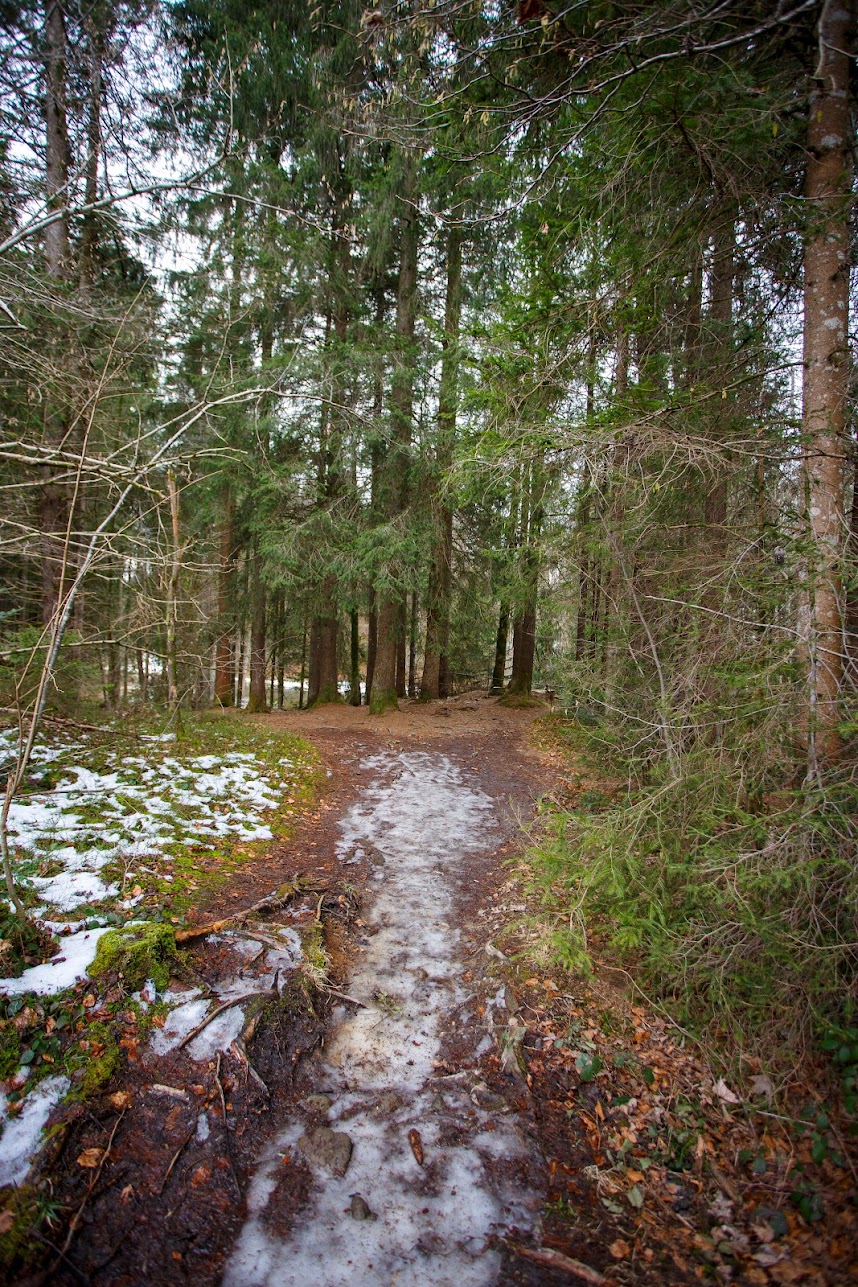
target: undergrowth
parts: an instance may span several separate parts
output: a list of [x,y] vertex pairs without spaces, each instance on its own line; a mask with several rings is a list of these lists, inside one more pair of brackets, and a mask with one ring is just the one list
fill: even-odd
[[[855,855],[858,790],[843,778],[812,788],[775,788],[761,767],[758,773],[701,750],[684,754],[679,771],[654,773],[642,784],[629,783],[611,796],[577,784],[561,799],[545,805],[539,841],[530,853],[530,866],[552,921],[551,948],[556,959],[569,968],[587,973],[603,956],[628,968],[689,1027],[732,1047],[764,1053],[770,1066],[789,1063],[812,1047],[830,1051],[849,1102],[855,1099],[858,1041],[855,1022],[858,997],[858,882]],[[592,734],[554,717],[541,721],[541,738],[598,771],[597,744]]]

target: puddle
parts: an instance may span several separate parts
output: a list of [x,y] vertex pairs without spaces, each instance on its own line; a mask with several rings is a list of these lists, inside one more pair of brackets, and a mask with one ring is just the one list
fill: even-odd
[[[498,840],[495,803],[447,756],[422,752],[380,754],[365,762],[374,779],[356,806],[340,821],[342,859],[362,848],[373,854],[377,893],[364,913],[372,933],[347,985],[349,994],[366,1004],[357,1012],[340,1008],[312,1089],[332,1101],[324,1117],[293,1123],[275,1139],[260,1160],[248,1194],[248,1217],[226,1269],[223,1287],[285,1287],[312,1282],[319,1287],[425,1286],[488,1287],[496,1281],[501,1261],[493,1240],[507,1229],[530,1230],[540,1201],[519,1178],[533,1149],[513,1116],[482,1111],[470,1096],[475,1081],[467,1072],[446,1078],[436,1068],[443,1033],[459,1022],[459,1036],[475,1055],[486,1028],[461,1013],[470,996],[462,981],[461,936],[455,922],[455,893],[467,880],[467,856],[492,849]],[[277,1177],[282,1158],[301,1151],[300,1136],[320,1122],[348,1134],[354,1148],[345,1176],[338,1177],[311,1160],[315,1186],[290,1238],[280,1240],[270,1229],[277,1216]],[[349,1204],[358,1193],[377,1218],[353,1219]],[[416,1159],[409,1134],[418,1131],[424,1164]]]

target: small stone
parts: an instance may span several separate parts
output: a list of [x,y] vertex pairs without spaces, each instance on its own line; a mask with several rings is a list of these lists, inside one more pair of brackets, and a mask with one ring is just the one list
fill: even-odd
[[394,1091],[387,1091],[380,1096],[375,1106],[374,1110],[378,1115],[385,1116],[392,1114],[402,1107],[403,1101],[401,1097]]
[[353,1219],[360,1221],[377,1219],[376,1214],[372,1212],[368,1204],[362,1196],[358,1193],[351,1195],[350,1209],[350,1213]]
[[333,1100],[327,1095],[323,1093],[315,1093],[307,1096],[302,1101],[305,1108],[309,1111],[315,1113],[325,1113],[329,1111],[333,1105]]
[[341,1177],[345,1174],[351,1159],[353,1145],[350,1136],[344,1132],[337,1132],[326,1126],[319,1126],[300,1138],[298,1142],[298,1146],[308,1161],[324,1168]]

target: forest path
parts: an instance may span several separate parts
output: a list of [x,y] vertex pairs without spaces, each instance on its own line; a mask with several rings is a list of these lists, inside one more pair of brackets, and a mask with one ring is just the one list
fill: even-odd
[[[364,906],[364,942],[355,944],[356,964],[343,987],[362,1005],[338,1005],[323,1049],[303,1070],[305,1112],[285,1125],[264,1151],[248,1190],[248,1217],[227,1266],[225,1287],[288,1287],[313,1281],[328,1287],[425,1284],[487,1285],[497,1283],[501,1260],[493,1242],[502,1232],[531,1233],[541,1201],[531,1178],[541,1169],[525,1117],[488,1088],[478,1062],[495,1045],[491,1033],[496,1021],[507,1022],[503,987],[490,999],[481,996],[465,960],[486,946],[474,897],[474,862],[490,861],[515,820],[508,794],[497,795],[484,747],[451,748],[453,754],[413,745],[360,754],[361,797],[337,819],[337,858],[344,864],[371,863],[371,874]],[[296,1150],[309,1162],[315,1178],[309,1199],[290,1235],[283,1237],[269,1231],[278,1222],[277,1172],[282,1156]]]
[[[57,1265],[52,1282],[72,1284],[82,1271],[93,1287],[193,1283],[195,1287],[389,1287],[495,1287],[554,1282],[513,1253],[506,1243],[538,1241],[548,1178],[532,1102],[515,1049],[507,1049],[504,1034],[522,1024],[503,955],[492,941],[520,910],[504,862],[518,851],[538,794],[550,784],[554,771],[530,744],[529,729],[544,707],[508,711],[489,699],[475,697],[404,708],[379,718],[346,706],[257,717],[261,728],[286,727],[316,744],[327,771],[327,788],[288,840],[277,842],[192,913],[199,925],[232,915],[301,874],[310,893],[263,921],[196,940],[188,963],[192,976],[217,999],[272,987],[270,969],[283,961],[280,1003],[246,1041],[252,1070],[237,1055],[234,1041],[252,1012],[235,1006],[183,1050],[173,1016],[147,1047],[128,1037],[129,1062],[120,1082],[131,1107],[117,1123],[113,1101],[77,1120],[65,1150],[69,1160],[110,1140],[111,1182],[88,1195],[68,1267]],[[322,906],[327,961],[336,993],[326,1014],[286,959],[297,934],[311,931]],[[186,1029],[206,1003],[188,992]]]

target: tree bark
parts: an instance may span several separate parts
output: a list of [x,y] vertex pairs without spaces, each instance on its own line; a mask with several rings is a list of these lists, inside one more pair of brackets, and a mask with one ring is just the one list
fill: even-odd
[[448,501],[442,498],[445,476],[451,467],[456,430],[458,394],[459,340],[462,288],[462,229],[455,223],[448,232],[445,317],[438,413],[438,445],[435,488],[433,496],[433,521],[435,532],[427,604],[426,639],[420,697],[427,700],[449,695],[442,691],[442,675],[449,670],[445,663],[449,646],[453,513]]
[[508,646],[508,637],[510,617],[510,610],[507,604],[501,603],[499,611],[499,619],[496,637],[495,657],[490,692],[499,693],[503,691],[506,677],[506,661]]
[[167,590],[166,653],[167,687],[168,702],[173,720],[178,719],[179,703],[177,654],[178,644],[178,595],[182,556],[180,541],[180,516],[178,488],[173,470],[169,469],[167,475],[172,541],[170,571]]
[[234,680],[232,662],[232,601],[234,586],[234,506],[231,488],[227,487],[223,495],[220,525],[220,541],[218,575],[218,635],[216,647],[214,698],[216,704],[226,708],[232,704]]
[[251,573],[251,627],[248,711],[253,712],[266,711],[265,679],[266,675],[266,604],[265,589],[261,576],[261,555],[256,542],[252,554],[253,563]]
[[805,194],[809,220],[804,254],[803,431],[803,468],[807,532],[809,540],[807,662],[807,734],[810,772],[835,762],[840,756],[839,699],[844,660],[841,562],[845,530],[846,409],[850,367],[847,341],[851,196],[851,136],[849,106],[849,76],[855,0],[824,0],[818,21],[819,59],[810,96]]
[[[414,366],[414,341],[416,314],[419,238],[415,159],[409,152],[404,159],[404,179],[401,200],[400,236],[400,262],[397,292],[396,339],[390,400],[390,445],[379,474],[380,512],[385,521],[392,523],[403,510],[406,502],[408,457],[412,426]],[[375,664],[370,705],[374,714],[397,705],[397,660],[401,601],[386,587],[378,593],[378,626]]]

